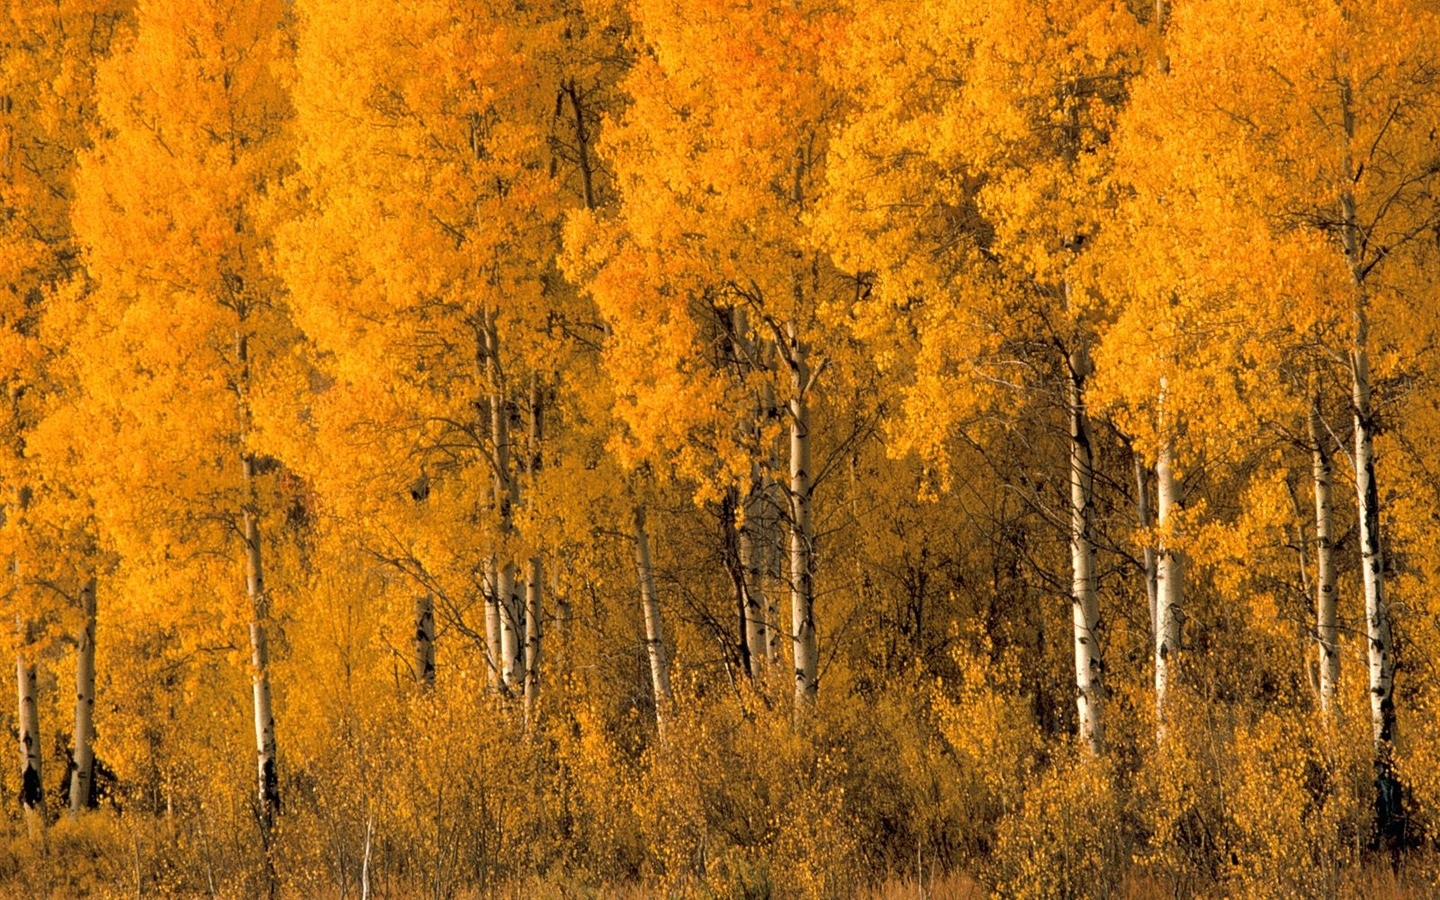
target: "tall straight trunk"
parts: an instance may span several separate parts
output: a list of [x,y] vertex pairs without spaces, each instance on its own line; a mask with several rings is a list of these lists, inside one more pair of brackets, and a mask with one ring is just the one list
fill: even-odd
[[[1157,604],[1158,587],[1157,580],[1157,561],[1155,548],[1153,542],[1147,538],[1142,553],[1143,573],[1148,604],[1150,635],[1151,645],[1156,643],[1158,631]],[[1152,525],[1149,497],[1149,480],[1147,468],[1140,454],[1133,453],[1133,463],[1136,486],[1136,507],[1138,526],[1147,531]]]
[[434,648],[435,626],[433,595],[427,593],[416,597],[414,607],[414,666],[416,682],[423,688],[433,687],[435,680],[435,653]]
[[523,687],[525,662],[525,626],[523,588],[523,581],[517,577],[517,567],[507,560],[499,567],[497,581],[498,595],[500,599],[502,679],[507,690],[518,694]]
[[1395,850],[1406,832],[1402,788],[1394,768],[1393,751],[1396,721],[1393,688],[1395,666],[1391,618],[1386,595],[1381,520],[1383,512],[1378,489],[1373,441],[1378,428],[1373,407],[1369,346],[1369,298],[1364,244],[1352,187],[1359,177],[1351,147],[1356,138],[1352,86],[1347,76],[1340,81],[1340,97],[1345,141],[1343,167],[1345,177],[1340,186],[1341,237],[1353,287],[1351,364],[1354,435],[1354,461],[1363,586],[1365,597],[1368,675],[1376,776],[1375,817],[1377,836]]
[[1331,457],[1325,445],[1319,395],[1313,397],[1309,420],[1309,435],[1311,447],[1316,529],[1316,572],[1315,579],[1316,637],[1318,648],[1319,693],[1322,712],[1328,717],[1334,714],[1334,701],[1340,670],[1336,608],[1337,604],[1332,513],[1332,496],[1333,474]]
[[502,655],[501,630],[501,610],[496,557],[492,555],[486,559],[484,564],[483,589],[485,608],[485,628],[487,675],[487,684],[490,691],[496,694],[503,689],[500,675]]
[[791,371],[790,428],[790,574],[793,661],[797,712],[813,703],[818,685],[818,649],[814,610],[814,540],[812,508],[810,421],[807,396],[812,376],[805,346],[792,323],[789,329],[785,355]]
[[83,620],[76,651],[76,698],[74,722],[74,750],[69,791],[69,803],[71,814],[77,815],[93,806],[92,790],[94,755],[93,741],[94,736],[96,603],[96,580],[92,577],[83,585],[80,596]]
[[1365,595],[1369,680],[1373,735],[1378,758],[1388,763],[1390,745],[1394,738],[1395,712],[1393,698],[1394,657],[1391,624],[1384,583],[1384,560],[1381,536],[1381,509],[1376,478],[1373,444],[1376,426],[1372,402],[1373,386],[1370,373],[1368,299],[1361,235],[1351,186],[1356,179],[1350,143],[1355,137],[1352,89],[1348,79],[1341,84],[1343,123],[1346,142],[1344,166],[1346,176],[1340,196],[1343,244],[1355,291],[1352,311],[1353,339],[1351,354],[1352,396],[1355,440],[1354,463],[1356,478],[1358,522],[1362,560],[1362,577]]
[[[272,827],[281,803],[277,767],[277,748],[270,682],[268,644],[266,629],[269,611],[264,585],[260,530],[257,513],[248,503],[243,513],[243,523],[246,554],[247,586],[252,615],[249,631],[252,655],[253,707],[257,760],[257,791],[262,823],[267,831]],[[254,460],[247,453],[243,460],[244,477],[253,501]]]
[[1385,590],[1383,549],[1381,541],[1381,509],[1376,479],[1373,443],[1375,423],[1372,405],[1366,310],[1361,302],[1356,307],[1356,341],[1352,356],[1352,376],[1356,483],[1363,584],[1365,595],[1369,680],[1373,736],[1378,750],[1385,754],[1394,736],[1395,714],[1393,698],[1394,659],[1390,617]]
[[[499,541],[502,548],[507,548],[513,535],[513,511],[518,498],[518,482],[511,470],[511,445],[509,423],[509,408],[505,388],[505,379],[499,353],[500,344],[493,311],[486,310],[482,331],[484,366],[489,389],[489,406],[493,489]],[[501,554],[495,563],[496,571],[495,585],[500,627],[500,678],[508,691],[520,691],[524,676],[524,603],[521,590],[517,586],[516,567],[506,554]]]
[[744,624],[744,637],[751,678],[761,678],[766,665],[768,646],[766,620],[767,597],[764,583],[766,542],[764,534],[764,482],[760,464],[752,463],[750,484],[743,502],[743,522],[739,532],[739,555],[745,583],[743,616]]
[[[267,630],[269,605],[265,587],[254,456],[245,448],[250,422],[248,395],[250,380],[250,364],[247,335],[243,332],[248,314],[243,306],[239,313],[241,330],[236,335],[236,355],[240,368],[238,395],[241,463],[245,500],[242,510],[242,523],[246,565],[246,582],[251,611],[249,630],[251,648],[252,704],[256,749],[258,810],[267,846],[281,803],[277,765],[277,747],[270,680]],[[273,891],[273,860],[267,855],[267,870],[272,876],[271,887]]]
[[663,641],[661,614],[644,507],[636,505],[633,521],[637,574],[641,596],[647,653],[651,675],[657,726],[663,731],[672,700],[667,657]]
[[543,570],[540,556],[532,556],[529,561],[526,582],[526,638],[524,666],[524,718],[527,725],[531,723],[540,688],[540,669],[542,641],[542,608]]
[[42,755],[38,713],[36,665],[25,654],[24,645],[29,643],[32,637],[30,624],[17,617],[17,631],[21,646],[17,653],[17,718],[21,771],[20,800],[30,826],[45,824],[46,813],[42,776]]
[[[1174,476],[1174,439],[1163,420],[1162,410],[1161,441],[1156,465],[1158,526],[1159,530],[1157,577],[1157,626],[1155,650],[1155,690],[1159,736],[1163,738],[1167,694],[1182,644],[1183,606],[1183,555],[1174,548],[1173,518],[1179,508],[1179,487]],[[1162,408],[1164,401],[1165,384],[1162,380]]]
[[1093,451],[1090,424],[1085,404],[1085,382],[1091,367],[1087,352],[1082,348],[1070,354],[1067,382],[1070,423],[1070,542],[1072,566],[1072,609],[1079,738],[1092,754],[1100,754],[1103,746],[1103,664],[1097,637],[1100,623],[1095,566],[1096,549],[1093,537],[1094,497]]

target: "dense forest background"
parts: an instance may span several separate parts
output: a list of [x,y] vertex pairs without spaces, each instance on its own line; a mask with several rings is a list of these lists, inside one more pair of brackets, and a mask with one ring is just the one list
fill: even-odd
[[0,768],[0,889],[15,896],[415,897],[650,896],[1376,896],[1437,890],[1440,799],[1440,5],[1418,0],[330,0],[3,0],[0,7],[0,599],[17,665],[12,762]]

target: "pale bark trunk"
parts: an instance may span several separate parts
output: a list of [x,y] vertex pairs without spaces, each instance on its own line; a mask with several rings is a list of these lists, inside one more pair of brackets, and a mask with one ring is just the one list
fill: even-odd
[[1315,578],[1316,634],[1319,662],[1318,667],[1319,695],[1322,712],[1328,717],[1333,715],[1335,708],[1334,700],[1339,678],[1340,662],[1336,616],[1337,597],[1336,593],[1332,512],[1332,491],[1333,477],[1331,457],[1326,449],[1319,400],[1317,395],[1313,400],[1309,420],[1316,526],[1316,574]]
[[483,579],[483,589],[485,608],[487,683],[491,692],[498,693],[503,689],[500,676],[502,655],[500,598],[495,556],[486,558]]
[[818,651],[814,609],[814,537],[812,519],[810,422],[807,395],[812,374],[807,356],[807,348],[791,325],[785,355],[791,371],[790,428],[790,567],[793,658],[797,712],[813,703],[818,687]]
[[418,684],[423,688],[433,687],[435,680],[435,654],[434,647],[435,625],[433,596],[427,593],[416,598],[414,609],[414,633],[415,677]]
[[[1156,467],[1159,540],[1157,574],[1157,624],[1155,662],[1155,690],[1159,734],[1163,739],[1166,702],[1169,687],[1182,646],[1183,602],[1183,556],[1174,546],[1173,519],[1180,505],[1179,487],[1174,476],[1174,438],[1167,430],[1162,411],[1161,440]],[[1162,380],[1162,408],[1165,388]]]
[[1380,521],[1381,509],[1376,479],[1373,446],[1374,422],[1367,341],[1368,324],[1363,303],[1358,303],[1355,312],[1357,338],[1352,357],[1352,378],[1355,437],[1355,464],[1360,541],[1366,609],[1369,680],[1373,735],[1377,747],[1389,746],[1394,736],[1395,712],[1393,700],[1394,659],[1390,617],[1386,598]]
[[[267,625],[269,613],[268,597],[265,590],[256,484],[255,459],[246,446],[250,420],[248,393],[250,382],[250,364],[247,336],[241,331],[236,338],[237,360],[241,368],[238,388],[241,464],[245,498],[242,514],[243,539],[245,547],[247,592],[251,607],[250,638],[251,645],[253,712],[256,748],[258,810],[267,845],[281,802],[277,765],[277,747],[270,682]],[[243,329],[247,316],[242,308],[240,318]],[[267,855],[267,869],[274,863]]]
[[502,678],[507,690],[517,693],[522,689],[525,669],[525,624],[522,582],[518,579],[516,565],[507,561],[499,569],[497,583],[501,604],[501,640]]
[[1092,754],[1100,754],[1103,746],[1103,664],[1097,636],[1100,623],[1095,567],[1096,549],[1093,538],[1094,499],[1093,453],[1090,424],[1085,404],[1085,381],[1091,371],[1088,355],[1081,349],[1070,355],[1067,383],[1070,409],[1070,537],[1072,568],[1072,606],[1079,738]]
[[70,783],[69,802],[71,813],[76,816],[92,806],[92,788],[94,753],[93,743],[94,733],[96,605],[96,581],[91,577],[83,587],[80,595],[83,621],[76,652],[76,693],[73,766]]
[[42,775],[41,735],[39,727],[36,667],[26,657],[24,647],[31,639],[29,623],[17,619],[18,632],[22,646],[17,652],[17,680],[18,730],[21,770],[21,782],[20,799],[28,824],[44,826],[46,815]]
[[529,561],[526,583],[526,637],[524,679],[524,717],[527,725],[533,721],[533,713],[539,696],[542,629],[542,606],[543,572],[540,556],[532,556]]
[[667,658],[663,640],[661,613],[654,572],[644,506],[636,506],[633,520],[637,573],[641,595],[646,645],[651,675],[657,725],[663,731],[672,699]]
[[[518,498],[518,482],[511,470],[509,411],[504,386],[505,380],[499,356],[499,340],[493,312],[486,311],[482,332],[485,369],[489,387],[489,404],[494,497],[500,546],[507,549],[514,531],[513,511]],[[496,561],[496,596],[499,607],[500,643],[500,679],[508,691],[520,691],[524,677],[524,601],[517,584],[515,565],[508,558],[508,554],[502,554]]]
[[[269,611],[264,585],[260,530],[257,515],[248,505],[243,514],[244,537],[246,548],[247,588],[252,610],[252,620],[249,627],[252,656],[253,706],[257,759],[257,791],[262,823],[267,831],[272,827],[281,802],[277,768],[277,748],[269,672],[268,642],[266,628]],[[247,453],[243,461],[245,480],[253,497],[254,462]]]
[[1341,103],[1345,141],[1343,166],[1345,177],[1340,186],[1341,235],[1353,286],[1353,342],[1351,350],[1352,395],[1355,449],[1354,463],[1363,584],[1365,597],[1368,676],[1374,748],[1377,836],[1396,850],[1406,829],[1402,787],[1394,767],[1393,751],[1396,723],[1393,687],[1395,669],[1392,624],[1386,595],[1381,521],[1382,515],[1373,443],[1377,427],[1373,406],[1369,348],[1369,299],[1361,228],[1358,221],[1353,186],[1358,179],[1350,144],[1356,139],[1352,87],[1347,77],[1341,81]]
[[1393,698],[1394,659],[1390,617],[1385,590],[1380,501],[1376,478],[1373,442],[1376,426],[1373,408],[1368,337],[1368,300],[1360,232],[1353,193],[1353,160],[1349,148],[1355,130],[1350,83],[1342,83],[1341,99],[1346,142],[1344,166],[1347,177],[1341,192],[1342,238],[1355,292],[1352,314],[1354,328],[1351,361],[1353,416],[1355,436],[1355,468],[1363,585],[1365,594],[1369,680],[1373,735],[1378,758],[1388,766],[1389,747],[1394,738],[1395,714]]
[[[1151,645],[1156,643],[1158,631],[1157,604],[1158,587],[1157,580],[1157,560],[1153,541],[1148,537],[1142,551],[1143,570],[1148,606]],[[1137,518],[1140,528],[1148,530],[1152,525],[1149,500],[1148,472],[1142,457],[1137,453],[1132,455],[1136,485],[1136,504]]]

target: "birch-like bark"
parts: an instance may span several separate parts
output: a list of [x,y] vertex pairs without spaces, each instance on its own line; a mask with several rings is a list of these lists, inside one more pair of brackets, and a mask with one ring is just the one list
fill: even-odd
[[1342,239],[1354,287],[1353,338],[1351,353],[1352,397],[1355,440],[1354,460],[1356,480],[1358,519],[1366,611],[1367,653],[1373,736],[1379,760],[1388,765],[1389,747],[1394,738],[1395,714],[1393,695],[1394,662],[1391,624],[1385,588],[1380,501],[1376,478],[1373,444],[1376,424],[1372,401],[1373,386],[1370,373],[1368,300],[1361,236],[1353,193],[1353,159],[1349,147],[1355,132],[1352,89],[1347,79],[1340,87],[1346,142],[1344,166],[1347,177],[1341,192]]
[[[248,504],[242,515],[246,551],[247,587],[252,613],[250,636],[252,656],[253,706],[257,761],[257,790],[262,823],[267,831],[272,828],[281,803],[278,780],[276,739],[269,672],[269,657],[266,627],[269,613],[264,584],[260,529],[257,515],[252,506]],[[246,453],[243,463],[244,477],[253,502],[254,460]]]
[[[242,474],[245,498],[242,514],[243,541],[245,546],[247,592],[251,608],[250,636],[252,669],[253,712],[256,747],[258,809],[267,839],[281,805],[277,766],[277,748],[270,681],[267,627],[269,612],[268,597],[265,591],[261,532],[258,518],[255,458],[245,447],[250,417],[248,403],[250,368],[247,337],[243,332],[237,336],[237,357],[240,367],[238,386]],[[243,327],[246,314],[242,311],[241,322]]]
[[[1163,739],[1166,701],[1172,675],[1181,650],[1183,615],[1183,555],[1174,548],[1173,519],[1180,506],[1179,486],[1174,476],[1174,441],[1163,420],[1162,410],[1161,440],[1156,467],[1158,527],[1159,531],[1157,577],[1157,624],[1155,658],[1155,686],[1158,727],[1158,736]],[[1162,409],[1164,403],[1165,384],[1162,379]]]
[[[518,498],[518,482],[511,470],[511,454],[508,404],[505,391],[505,380],[499,354],[499,341],[493,311],[486,310],[482,331],[484,366],[489,388],[489,406],[494,498],[501,547],[508,545],[513,533],[513,511]],[[505,688],[511,692],[521,690],[524,677],[524,600],[517,583],[515,564],[502,555],[495,563],[496,575],[495,585],[500,627],[500,678]]]
[[28,823],[33,827],[45,823],[46,815],[42,776],[42,755],[38,713],[36,666],[26,656],[24,646],[31,641],[30,625],[17,617],[17,630],[20,646],[17,652],[17,718],[21,771],[20,800]]
[[517,569],[513,563],[507,561],[498,569],[497,588],[500,601],[502,679],[507,690],[518,694],[523,688],[525,661],[525,633],[523,583],[517,576]]
[[1363,584],[1365,592],[1369,680],[1373,735],[1377,748],[1388,746],[1394,738],[1395,711],[1393,700],[1394,660],[1390,618],[1385,589],[1383,552],[1380,521],[1381,510],[1376,479],[1373,440],[1375,425],[1371,394],[1367,312],[1363,301],[1357,302],[1354,315],[1356,338],[1352,354],[1352,376],[1356,483]]
[[493,693],[500,693],[503,687],[500,676],[502,655],[501,634],[501,616],[496,558],[492,555],[484,560],[483,589],[485,608],[485,625],[487,676],[488,689]]
[[435,679],[435,653],[434,649],[435,625],[433,596],[427,593],[416,597],[414,607],[414,668],[416,681],[424,690],[434,686]]
[[93,741],[94,737],[96,604],[96,582],[92,576],[83,586],[80,594],[83,622],[76,650],[76,700],[74,722],[74,749],[69,792],[69,804],[72,815],[78,815],[93,806],[92,790],[94,755]]
[[1309,419],[1309,435],[1311,446],[1316,528],[1316,573],[1315,577],[1316,635],[1318,650],[1319,694],[1322,712],[1329,718],[1335,711],[1334,701],[1340,672],[1340,662],[1336,616],[1337,601],[1332,512],[1332,496],[1333,474],[1331,458],[1326,446],[1318,394],[1313,398]]
[[1097,637],[1100,623],[1095,566],[1096,550],[1093,538],[1094,499],[1093,451],[1090,424],[1085,403],[1085,382],[1092,370],[1088,355],[1083,348],[1070,354],[1067,382],[1070,419],[1070,542],[1072,565],[1072,609],[1079,739],[1094,754],[1099,755],[1103,747],[1103,664]]
[[812,703],[817,692],[818,650],[814,610],[814,537],[811,506],[812,501],[810,423],[807,395],[812,375],[808,359],[808,350],[793,325],[789,327],[784,355],[791,370],[790,432],[790,567],[793,658],[797,715]]
[[641,596],[646,646],[652,680],[657,726],[663,732],[672,700],[667,657],[663,641],[661,614],[644,507],[636,505],[633,521],[637,574]]

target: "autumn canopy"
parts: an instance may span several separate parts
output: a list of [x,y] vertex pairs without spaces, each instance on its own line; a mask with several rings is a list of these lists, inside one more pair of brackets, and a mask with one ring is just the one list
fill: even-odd
[[0,769],[0,893],[28,896],[542,897],[555,896],[1362,896],[1434,889],[1440,853],[1440,1],[1385,0],[0,0],[0,603],[17,672],[10,762]]

